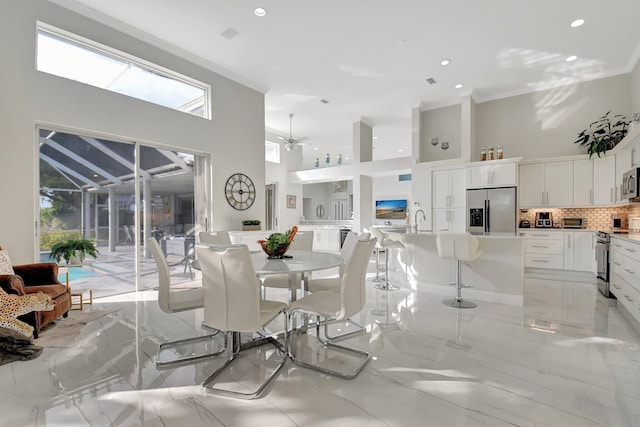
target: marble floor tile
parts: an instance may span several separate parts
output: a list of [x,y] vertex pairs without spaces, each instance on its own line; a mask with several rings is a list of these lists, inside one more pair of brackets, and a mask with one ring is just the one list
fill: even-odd
[[[38,359],[0,366],[0,406],[3,426],[369,426],[636,426],[640,417],[640,338],[612,301],[599,295],[594,281],[583,277],[555,279],[541,275],[526,274],[524,307],[479,301],[476,310],[458,310],[442,305],[442,296],[410,288],[400,271],[391,276],[401,289],[392,293],[375,290],[372,283],[367,284],[367,307],[353,319],[366,327],[366,333],[341,341],[345,345],[371,352],[372,360],[355,380],[342,380],[288,363],[267,393],[258,400],[246,401],[205,394],[200,385],[223,361],[223,356],[189,365],[159,370],[154,366],[159,343],[207,333],[201,327],[202,309],[169,315],[159,310],[154,290],[95,299],[93,306],[85,306],[85,310],[114,310],[85,326],[71,348],[46,348]],[[260,380],[274,364],[275,350],[267,346],[243,352],[232,370],[221,379],[229,387],[250,387]],[[307,352],[331,366],[344,368],[351,361],[316,351]],[[332,332],[351,328],[346,324],[331,325]],[[271,289],[269,298],[285,298],[285,294]],[[315,339],[312,333],[301,337],[302,343]],[[282,323],[278,318],[270,326],[275,332]],[[56,327],[46,329],[43,334],[55,334]]]

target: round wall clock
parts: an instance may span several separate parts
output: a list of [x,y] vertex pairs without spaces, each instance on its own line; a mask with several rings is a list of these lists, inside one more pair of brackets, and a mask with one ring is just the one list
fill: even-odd
[[245,210],[252,206],[255,200],[255,187],[253,181],[246,175],[241,173],[237,173],[229,177],[226,183],[225,190],[226,198],[229,204],[234,208],[238,210]]

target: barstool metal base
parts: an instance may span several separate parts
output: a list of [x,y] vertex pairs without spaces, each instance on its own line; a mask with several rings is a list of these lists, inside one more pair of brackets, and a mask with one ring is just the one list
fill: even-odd
[[382,283],[374,285],[374,288],[379,290],[386,291],[395,291],[400,289],[400,288],[392,284],[387,282],[388,283]]
[[454,308],[470,309],[474,308],[478,307],[476,306],[478,305],[471,301],[464,300],[461,298],[447,298],[442,301],[443,304]]
[[[461,283],[460,286],[462,288],[473,288],[473,286],[468,284]],[[457,283],[449,283],[449,286],[457,286]]]

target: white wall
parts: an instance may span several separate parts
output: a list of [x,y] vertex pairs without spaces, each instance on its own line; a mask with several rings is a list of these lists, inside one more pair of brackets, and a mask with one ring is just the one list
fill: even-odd
[[[421,156],[420,161],[424,162],[460,158],[461,156],[461,107],[460,104],[421,112]],[[438,138],[440,143],[436,146],[431,145],[431,141],[434,136]],[[442,142],[449,141],[449,149],[445,150],[441,149]]]
[[610,110],[614,114],[621,114],[631,117],[632,105],[630,90],[630,75],[626,74],[583,83],[476,104],[477,119],[475,124],[477,136],[471,155],[472,162],[480,159],[480,146],[504,146],[505,157],[523,157],[527,159],[534,159],[583,154],[574,142],[579,132]]
[[[373,221],[373,224],[384,224],[384,220],[375,219],[375,202],[378,200],[385,200],[406,199],[408,204],[408,209],[412,203],[411,197],[412,191],[412,181],[398,181],[398,175],[389,175],[391,176],[377,177],[372,177],[372,204],[371,209]],[[401,220],[391,220],[392,224],[397,225],[403,225],[406,223],[406,219]]]
[[[288,173],[300,164],[302,156],[301,150],[288,151],[281,149],[281,160],[280,164],[267,162],[265,168],[265,179],[267,183],[276,183],[277,211],[277,230],[282,232],[299,223],[303,210],[303,188],[302,184],[298,184],[290,183],[288,179]],[[290,208],[287,204],[287,195],[294,195],[296,198],[296,208]]]
[[[332,219],[330,217],[332,213],[332,191],[333,185],[330,181],[326,183],[307,184],[303,185],[303,194],[305,199],[310,199],[312,204],[311,209],[311,217],[305,217],[305,220],[325,220]],[[320,219],[316,214],[316,210],[319,205],[324,206],[325,215]]]
[[640,60],[638,60],[630,76],[632,109],[631,113],[640,112]]
[[[39,123],[47,124],[48,128],[59,126],[87,134],[105,134],[128,140],[182,147],[187,150],[211,154],[213,197],[211,202],[213,213],[212,225],[214,229],[240,229],[242,219],[264,218],[264,98],[263,94],[112,29],[42,0],[5,0],[0,7],[0,51],[3,65],[0,69],[0,179],[3,183],[0,189],[0,197],[10,209],[2,209],[0,215],[0,244],[8,248],[15,263],[34,261],[37,249],[34,222],[37,218],[38,206],[37,188],[38,160],[35,126]],[[212,85],[212,120],[208,120],[35,71],[36,19],[115,48]],[[236,211],[226,202],[223,189],[226,179],[235,172],[242,172],[251,177],[257,187],[257,197],[253,207],[246,211]]]

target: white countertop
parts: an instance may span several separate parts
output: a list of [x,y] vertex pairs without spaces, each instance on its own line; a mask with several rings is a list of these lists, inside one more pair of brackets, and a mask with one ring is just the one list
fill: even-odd
[[594,232],[598,231],[597,229],[583,228],[538,228],[532,227],[530,228],[518,228],[518,232],[549,232],[556,231],[561,232],[559,231],[582,232]]
[[[439,232],[425,231],[411,232],[407,232],[390,229],[391,230],[383,230],[385,234],[397,236],[413,236],[417,237],[422,236],[436,236]],[[523,237],[519,235],[505,234],[492,234],[488,235],[473,235],[480,239],[520,239]]]
[[640,233],[627,233],[629,234],[624,233],[625,234],[621,233],[617,234],[610,234],[610,238],[614,238],[634,243],[640,244]]

